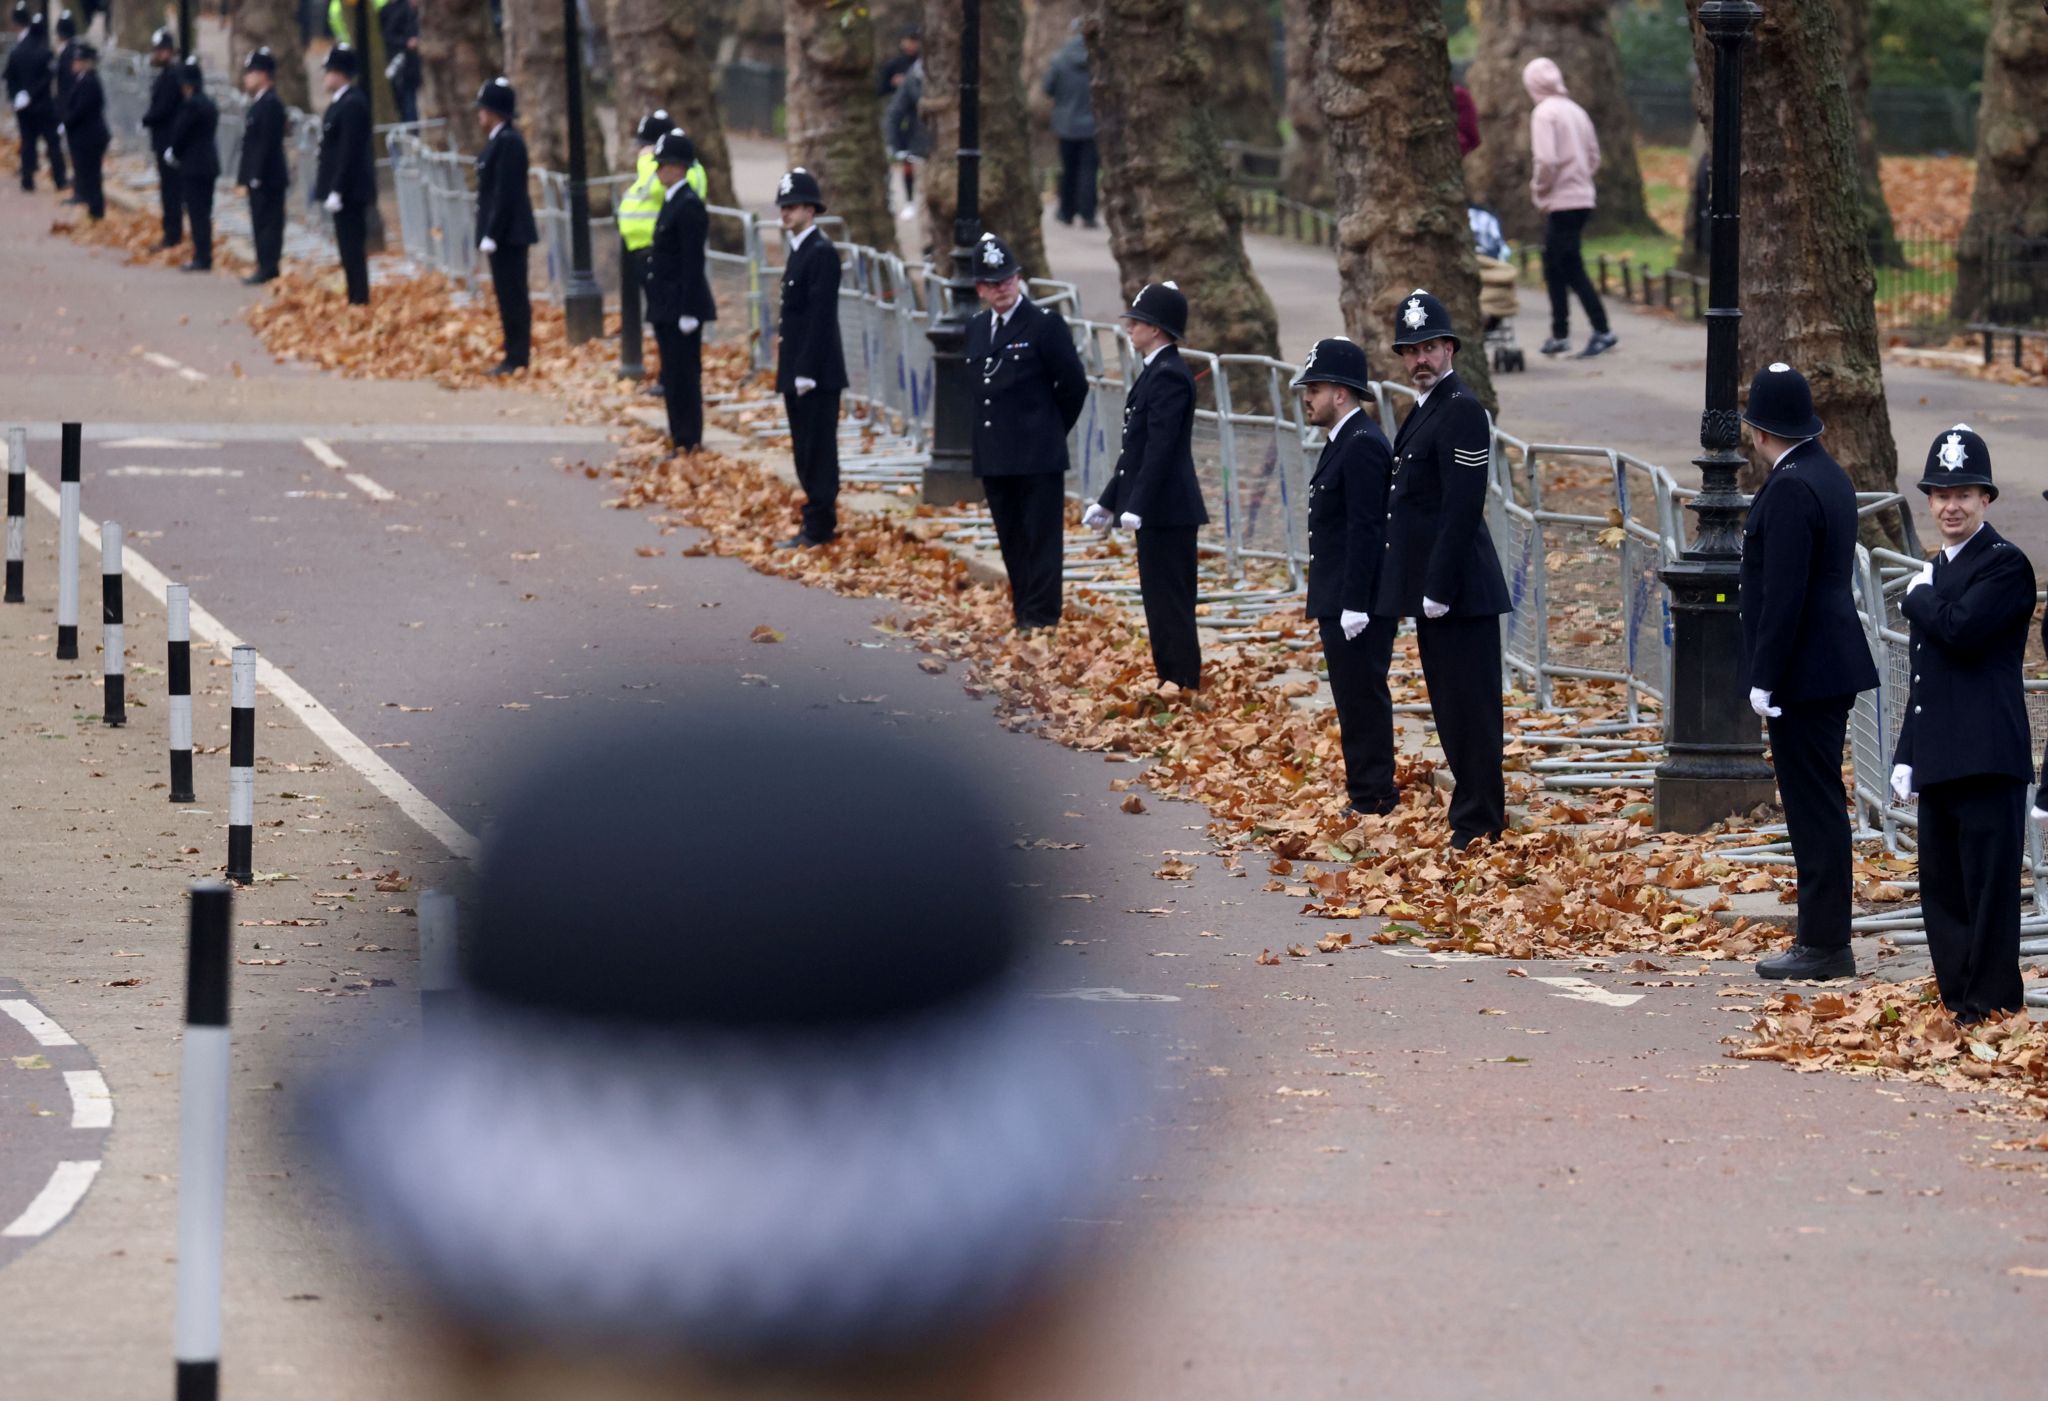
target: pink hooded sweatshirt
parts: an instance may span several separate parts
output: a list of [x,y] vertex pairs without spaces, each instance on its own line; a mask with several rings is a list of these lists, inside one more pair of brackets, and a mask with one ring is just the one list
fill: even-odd
[[1602,160],[1597,135],[1586,110],[1570,98],[1558,65],[1549,58],[1537,58],[1524,67],[1523,85],[1535,103],[1531,121],[1533,169],[1531,191],[1533,202],[1544,213],[1595,207],[1594,176]]

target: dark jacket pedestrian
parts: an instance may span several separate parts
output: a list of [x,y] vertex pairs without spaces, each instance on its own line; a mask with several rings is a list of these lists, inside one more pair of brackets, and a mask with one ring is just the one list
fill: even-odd
[[1086,42],[1077,29],[1055,55],[1044,78],[1043,91],[1053,99],[1052,127],[1059,146],[1061,168],[1056,217],[1065,225],[1079,218],[1086,227],[1094,227],[1096,219],[1099,157]]
[[103,161],[110,142],[110,132],[106,123],[104,90],[96,69],[97,50],[88,44],[80,44],[73,58],[82,63],[59,114],[73,159],[76,195],[92,220],[104,219]]
[[670,131],[655,143],[656,175],[664,180],[664,201],[645,264],[646,304],[662,358],[662,380],[672,446],[678,451],[693,451],[702,445],[701,353],[705,324],[718,317],[707,269],[708,210],[686,178],[696,156],[693,143],[679,131]]
[[529,153],[523,137],[515,125],[516,99],[512,86],[502,75],[488,83],[479,92],[478,105],[488,134],[477,160],[476,244],[489,261],[504,339],[502,362],[488,373],[501,376],[530,364],[531,322],[528,251],[539,239],[529,191]]
[[806,496],[799,533],[780,543],[788,547],[807,547],[829,542],[837,533],[836,501],[839,487],[838,426],[840,397],[848,382],[839,325],[840,265],[838,251],[814,221],[826,208],[813,174],[799,167],[787,173],[778,185],[777,206],[784,211],[809,210],[808,216],[785,212],[785,220],[803,220],[799,226],[785,222],[789,243],[781,284],[776,381],[791,426],[794,466]]
[[420,24],[418,8],[411,0],[389,0],[378,12],[377,18],[387,57],[386,76],[392,90],[400,122],[418,122],[418,93],[422,79],[421,63],[418,51]]
[[58,121],[54,89],[54,60],[43,15],[36,15],[20,31],[4,67],[5,88],[20,131],[21,188],[33,191],[40,150],[47,152],[54,183],[59,190],[69,187],[66,163],[57,131]]
[[185,94],[172,121],[167,156],[181,183],[181,197],[191,231],[194,255],[183,267],[188,272],[204,272],[212,267],[212,209],[215,184],[221,171],[217,145],[218,109],[205,89],[197,62],[187,61],[180,69],[180,81]]
[[352,46],[344,43],[331,48],[324,63],[332,96],[322,119],[322,131],[312,197],[333,216],[338,255],[346,279],[348,301],[353,305],[368,305],[367,225],[369,209],[376,203],[376,181],[372,140],[373,121],[367,94],[362,90],[357,56]]
[[[254,283],[268,282],[279,275],[290,172],[284,150],[287,115],[274,87],[265,86],[253,97],[246,109],[236,182],[246,189],[249,203],[256,268],[247,281]],[[275,58],[266,47],[251,53],[245,66],[252,71],[274,72]]]

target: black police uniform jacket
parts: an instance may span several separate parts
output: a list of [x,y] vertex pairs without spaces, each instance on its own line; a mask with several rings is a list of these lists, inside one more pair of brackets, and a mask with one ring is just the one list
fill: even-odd
[[169,129],[169,151],[175,159],[177,172],[188,181],[210,182],[219,176],[220,166],[217,144],[218,110],[211,98],[201,89],[195,89],[178,107]]
[[1497,553],[1485,522],[1491,456],[1489,426],[1485,408],[1453,372],[1446,374],[1399,428],[1392,449],[1392,471],[1386,494],[1382,559],[1371,614],[1392,617],[1423,617],[1425,599],[1447,606],[1450,617],[1494,616],[1510,611],[1511,604]]
[[973,441],[973,472],[977,477],[1064,473],[1069,469],[1068,435],[1085,407],[1088,387],[1085,372],[1065,320],[1057,313],[1034,305],[1027,297],[1021,297],[1000,331],[994,331],[994,311],[986,309],[969,320],[964,358],[980,380]]
[[838,306],[841,271],[837,249],[816,225],[788,257],[782,276],[778,337],[777,392],[794,395],[798,378],[812,379],[820,392],[833,393],[846,389],[848,382],[838,320]]
[[365,207],[375,202],[376,192],[370,105],[359,83],[352,83],[335,97],[324,113],[313,197],[317,203],[338,192],[345,205]]
[[175,63],[159,68],[152,83],[149,100],[141,123],[149,130],[152,153],[160,155],[169,148],[171,124],[178,108],[185,100]]
[[1311,618],[1337,618],[1344,611],[1372,613],[1384,547],[1387,520],[1386,494],[1393,475],[1391,447],[1370,409],[1361,407],[1344,421],[1322,451],[1308,489],[1309,566],[1306,615]]
[[1121,449],[1115,470],[1098,502],[1113,514],[1131,513],[1140,517],[1142,527],[1192,527],[1209,523],[1192,455],[1192,434],[1196,403],[1193,377],[1173,344],[1168,344],[1144,368],[1127,396],[1123,419]]
[[77,75],[73,66],[78,46],[76,39],[66,41],[56,53],[54,65],[56,109],[59,115],[59,120],[77,80]]
[[1932,585],[1911,590],[1901,602],[1911,630],[1911,681],[1893,763],[1912,766],[1916,788],[1979,775],[2007,776],[2023,783],[2033,778],[2029,724],[2024,702],[2022,665],[2035,602],[2035,573],[2026,555],[1986,524],[1951,559],[1938,560]]
[[1874,688],[1879,683],[1867,638],[1856,611],[1852,586],[1857,528],[1857,502],[1850,478],[1815,439],[1797,445],[1775,466],[1752,501],[1744,529],[1740,579],[1740,604],[1744,649],[1744,687],[1770,691],[1773,703],[1839,697]]
[[10,103],[17,94],[27,92],[30,98],[29,105],[14,115],[28,121],[48,119],[54,110],[51,84],[52,72],[52,56],[47,41],[28,31],[20,36],[8,56],[4,71],[5,84]]
[[246,112],[236,183],[252,189],[278,190],[288,186],[290,175],[284,152],[286,112],[274,89],[267,89],[251,102]]
[[649,321],[671,328],[685,315],[706,323],[717,318],[716,304],[707,277],[708,210],[685,180],[667,195],[658,216],[643,275]]
[[512,123],[506,121],[486,140],[476,162],[477,182],[475,241],[491,238],[501,248],[529,247],[539,240],[529,189],[529,152],[523,137]]
[[81,150],[104,150],[111,138],[104,117],[105,104],[103,88],[96,70],[89,70],[79,76],[67,95],[65,105],[59,110],[59,118],[72,142]]

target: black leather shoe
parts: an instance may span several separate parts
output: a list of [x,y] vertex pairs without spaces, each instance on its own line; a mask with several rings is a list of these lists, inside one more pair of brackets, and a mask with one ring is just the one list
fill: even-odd
[[1380,817],[1392,814],[1398,807],[1398,798],[1390,798],[1379,802],[1361,805],[1355,802],[1348,804],[1347,810],[1350,815]]
[[1461,852],[1483,840],[1498,841],[1500,833],[1475,832],[1465,833],[1453,832],[1451,839],[1451,850]]
[[189,273],[203,273],[211,271],[211,265],[190,261],[181,266],[181,271]]
[[274,272],[257,271],[241,279],[243,285],[248,286],[261,285],[273,280],[279,275]]
[[154,247],[154,251],[168,251],[181,245],[182,240],[165,239],[158,242]]
[[821,542],[814,540],[800,531],[796,534],[786,539],[776,542],[775,549],[805,549],[817,547]]
[[524,363],[516,364],[508,361],[501,363],[486,373],[486,377],[505,377],[527,368]]
[[1767,980],[1810,980],[1823,981],[1854,977],[1857,973],[1853,951],[1848,947],[1825,949],[1796,942],[1789,950],[1757,960],[1756,975]]

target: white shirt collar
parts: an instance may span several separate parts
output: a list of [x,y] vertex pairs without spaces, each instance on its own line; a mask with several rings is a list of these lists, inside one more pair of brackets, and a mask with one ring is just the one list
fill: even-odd
[[1146,368],[1166,349],[1174,343],[1170,339],[1156,348],[1153,352],[1143,357],[1142,365]]
[[354,85],[351,81],[351,83],[345,83],[341,88],[337,89],[331,101],[337,101],[343,96],[351,90]]
[[788,245],[789,254],[794,254],[817,228],[815,222],[802,231],[791,236]]
[[664,203],[680,188],[688,183],[687,172],[684,176],[680,177],[673,183],[663,187],[664,195]]
[[1802,438],[1790,446],[1776,458],[1772,465],[1774,470],[1780,464],[1793,452],[1806,443],[1813,440],[1809,438]]
[[501,120],[491,131],[488,139],[496,139],[500,133],[504,132],[509,123]]
[[1970,537],[1957,544],[1944,546],[1943,551],[1948,561],[1953,561],[1957,554],[1967,546],[1984,527],[1985,522],[1981,521]]
[[1326,435],[1326,440],[1334,442],[1350,419],[1362,411],[1362,405],[1357,405],[1333,426]]

